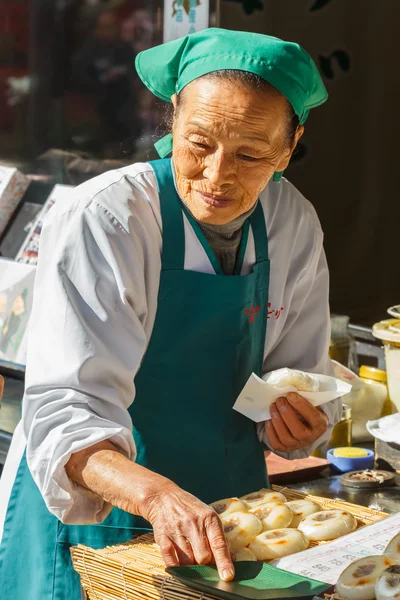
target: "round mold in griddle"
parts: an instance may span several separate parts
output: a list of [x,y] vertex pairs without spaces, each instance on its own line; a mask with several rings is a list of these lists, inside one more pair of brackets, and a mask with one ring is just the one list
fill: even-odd
[[343,486],[356,488],[359,489],[376,489],[395,485],[395,477],[396,473],[382,470],[364,470],[362,471],[354,471],[344,474],[341,478],[341,482]]

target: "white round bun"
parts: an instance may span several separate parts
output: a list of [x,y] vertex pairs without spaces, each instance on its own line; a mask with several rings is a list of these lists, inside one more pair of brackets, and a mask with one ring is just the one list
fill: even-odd
[[342,600],[375,600],[375,585],[378,578],[384,570],[391,566],[392,562],[391,557],[382,556],[368,556],[353,562],[343,571],[336,585],[336,591]]
[[300,522],[306,517],[317,512],[322,512],[322,507],[316,503],[312,501],[308,500],[297,500],[288,502],[286,504],[291,510],[293,514],[292,523],[291,521],[290,527],[297,528]]
[[304,518],[298,526],[298,529],[303,532],[308,539],[314,541],[325,541],[332,540],[347,534],[355,530],[357,526],[357,522],[353,515],[343,510],[328,510],[314,513]]
[[244,503],[237,498],[229,498],[214,502],[210,505],[217,513],[217,514],[221,516],[230,514],[234,512],[248,512],[247,507]]
[[319,389],[319,380],[312,376],[301,371],[286,368],[282,368],[272,372],[263,377],[264,381],[273,386],[281,388],[291,386],[295,387],[298,391],[311,392],[317,392]]
[[395,536],[394,536],[387,546],[384,552],[384,554],[388,555],[389,554],[400,554],[400,533],[399,533]]
[[234,553],[234,562],[255,561],[257,561],[257,559],[253,552],[251,552],[249,548],[245,547],[234,550],[233,555]]
[[391,600],[400,598],[400,556],[399,559],[399,564],[394,564],[384,570],[378,579],[375,586],[375,595],[377,600]]
[[261,521],[263,525],[263,531],[271,530],[275,529],[286,528],[290,526],[293,518],[293,513],[289,506],[284,503],[273,502],[269,503],[263,504],[251,510],[251,512],[257,516]]
[[221,517],[225,535],[230,547],[234,550],[238,548],[242,548],[250,544],[262,530],[262,523],[253,513],[235,512]]
[[278,558],[302,551],[308,547],[309,543],[307,539],[300,531],[289,528],[284,528],[264,532],[257,536],[255,540],[249,545],[249,549],[253,552],[259,561],[270,560]]
[[275,492],[269,489],[264,488],[256,492],[251,493],[244,496],[239,499],[245,503],[249,510],[257,507],[263,504],[274,502],[281,502],[285,503],[287,500],[285,496],[279,492]]

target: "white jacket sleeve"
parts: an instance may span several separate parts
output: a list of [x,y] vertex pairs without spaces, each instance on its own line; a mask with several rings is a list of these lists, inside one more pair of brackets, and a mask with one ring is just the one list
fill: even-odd
[[[322,374],[333,375],[333,368],[328,354],[330,337],[329,284],[329,273],[323,246],[323,235],[317,219],[315,219],[314,239],[312,256],[310,261],[295,284],[287,318],[282,333],[276,346],[264,362],[264,373],[285,367]],[[288,459],[303,458],[310,455],[316,448],[325,447],[330,438],[333,427],[341,418],[341,402],[339,398],[321,406],[328,418],[329,426],[325,434],[321,437],[308,448],[286,453],[274,452]],[[259,437],[268,448],[268,441],[265,431],[264,423],[259,423],[258,428]]]
[[[147,281],[145,263],[150,262],[143,244],[146,234],[142,218],[127,217],[127,230],[104,206],[93,200],[72,200],[68,208],[52,207],[42,232],[29,339],[25,394],[23,406],[23,425],[27,443],[27,459],[29,467],[49,510],[64,523],[85,524],[101,522],[112,509],[99,497],[70,481],[64,468],[71,454],[108,439],[130,459],[135,460],[136,453],[128,407],[135,397],[134,378],[146,349],[156,307],[149,313],[147,295],[157,298],[157,283]],[[159,251],[151,257],[154,272],[160,259]]]

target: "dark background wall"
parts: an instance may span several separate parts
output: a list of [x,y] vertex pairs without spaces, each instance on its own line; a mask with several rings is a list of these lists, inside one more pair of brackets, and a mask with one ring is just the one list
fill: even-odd
[[398,106],[400,95],[399,40],[400,2],[395,0],[264,0],[262,10],[254,10],[251,15],[246,15],[242,4],[235,2],[222,2],[222,27],[246,29],[266,33],[298,42],[310,52],[321,70],[330,98],[324,106],[312,111],[297,158],[287,171],[287,176],[314,205],[320,217],[325,234],[325,244],[331,275],[331,311],[350,315],[354,322],[369,325],[386,316],[386,308],[400,302],[399,252],[400,234],[400,211],[398,174],[400,170],[400,154],[398,147],[400,131]]

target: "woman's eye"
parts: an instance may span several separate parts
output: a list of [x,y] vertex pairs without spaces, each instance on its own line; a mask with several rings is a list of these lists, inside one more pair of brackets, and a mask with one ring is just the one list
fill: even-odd
[[198,142],[191,140],[191,143],[196,147],[202,149],[209,149],[209,146],[207,144]]
[[239,154],[238,157],[239,158],[242,160],[249,161],[249,162],[258,160],[258,158],[256,157],[251,156],[242,154]]

